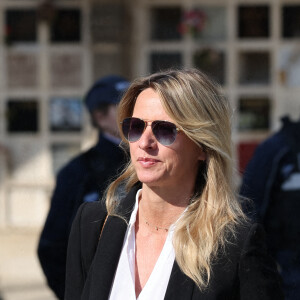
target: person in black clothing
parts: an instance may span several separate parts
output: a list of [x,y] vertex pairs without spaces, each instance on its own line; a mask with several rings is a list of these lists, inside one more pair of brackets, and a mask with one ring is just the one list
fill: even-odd
[[66,258],[68,239],[72,222],[79,206],[84,202],[90,202],[100,200],[109,182],[115,177],[125,164],[126,158],[123,150],[119,147],[120,139],[118,133],[118,128],[116,118],[117,105],[123,93],[130,84],[124,78],[117,76],[108,76],[97,81],[88,92],[85,98],[85,103],[90,113],[93,125],[99,130],[99,139],[97,144],[87,151],[74,158],[61,169],[57,176],[56,186],[51,201],[51,206],[40,239],[38,247],[38,257],[49,286],[54,292],[59,299],[64,299]]
[[293,300],[300,299],[300,220],[299,216],[300,208],[300,121],[293,122],[286,116],[282,118],[282,126],[280,130],[275,133],[258,146],[244,173],[240,192],[242,196],[249,198],[254,201],[256,214],[255,217],[263,224],[267,234],[267,244],[270,252],[277,262],[280,273],[283,280],[283,286],[286,300]]

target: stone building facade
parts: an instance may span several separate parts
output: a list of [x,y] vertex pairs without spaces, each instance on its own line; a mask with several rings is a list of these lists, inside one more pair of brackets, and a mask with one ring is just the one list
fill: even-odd
[[0,228],[39,227],[43,224],[49,205],[49,201],[58,169],[73,156],[93,142],[94,133],[89,124],[89,120],[82,103],[82,96],[97,77],[113,73],[132,78],[169,67],[196,67],[205,71],[221,84],[223,90],[234,108],[233,128],[237,167],[242,169],[256,145],[278,127],[280,115],[288,114],[295,119],[300,117],[300,0],[295,0],[89,0],[0,0]]

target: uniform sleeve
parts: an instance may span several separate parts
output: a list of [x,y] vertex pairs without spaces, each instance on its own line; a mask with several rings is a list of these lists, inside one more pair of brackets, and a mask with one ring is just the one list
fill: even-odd
[[278,164],[279,163],[275,163],[281,156],[286,150],[281,146],[286,143],[280,139],[277,135],[269,139],[268,139],[257,147],[252,157],[247,166],[243,175],[242,182],[240,190],[240,195],[241,195],[252,200],[254,204],[254,208],[256,213],[256,218],[261,222],[265,212],[265,210],[268,205],[270,198],[269,194],[274,184],[274,176],[277,170]]
[[83,211],[87,203],[83,203],[80,207],[74,220],[69,238],[67,256],[66,273],[65,296],[64,300],[79,300],[81,296],[84,284],[86,277],[86,272],[83,268],[81,246],[81,220]]
[[256,150],[252,158],[248,164],[243,175],[242,186],[241,184],[240,193],[241,195],[254,201],[257,213],[258,211],[259,213],[263,202],[264,194],[265,196],[266,185],[269,176],[271,172],[271,167],[272,167],[270,159],[273,156],[266,157],[264,149],[264,145],[260,145]]
[[241,254],[239,268],[240,292],[240,300],[280,300],[284,299],[283,293],[281,287],[281,280],[277,271],[276,265],[272,258],[268,255],[265,240],[265,234],[262,226],[258,224],[251,225],[251,227],[245,240]]
[[73,178],[69,176],[68,172],[62,172],[58,175],[55,189],[52,196],[50,209],[39,241],[38,250],[38,257],[49,286],[54,292],[59,299],[63,299],[64,294],[65,274],[66,258],[68,238],[71,225],[74,215],[74,196],[70,191],[70,189],[76,190],[73,185],[74,177]]

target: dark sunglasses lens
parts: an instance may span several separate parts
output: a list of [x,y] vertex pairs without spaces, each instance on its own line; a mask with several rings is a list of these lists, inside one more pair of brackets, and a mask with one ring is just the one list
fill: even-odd
[[167,146],[172,144],[175,140],[177,135],[177,132],[175,124],[165,121],[154,121],[152,124],[152,129],[153,133],[160,144]]
[[145,127],[145,123],[143,120],[136,118],[127,118],[123,120],[122,125],[122,130],[123,134],[128,141],[130,142],[134,142],[138,140],[141,136],[143,133]]

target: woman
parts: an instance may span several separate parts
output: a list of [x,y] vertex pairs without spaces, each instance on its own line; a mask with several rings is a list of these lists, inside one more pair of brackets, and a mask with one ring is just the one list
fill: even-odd
[[[66,300],[83,299],[140,299],[282,299],[278,276],[273,263],[266,254],[263,231],[259,225],[249,223],[235,194],[232,168],[230,111],[229,104],[216,87],[204,74],[196,70],[181,70],[164,72],[134,81],[122,99],[119,108],[119,117],[122,139],[129,147],[131,161],[122,174],[109,187],[106,199],[106,208],[102,202],[84,204],[79,210],[73,226],[69,242],[66,287]],[[124,185],[128,194],[124,196]]]

